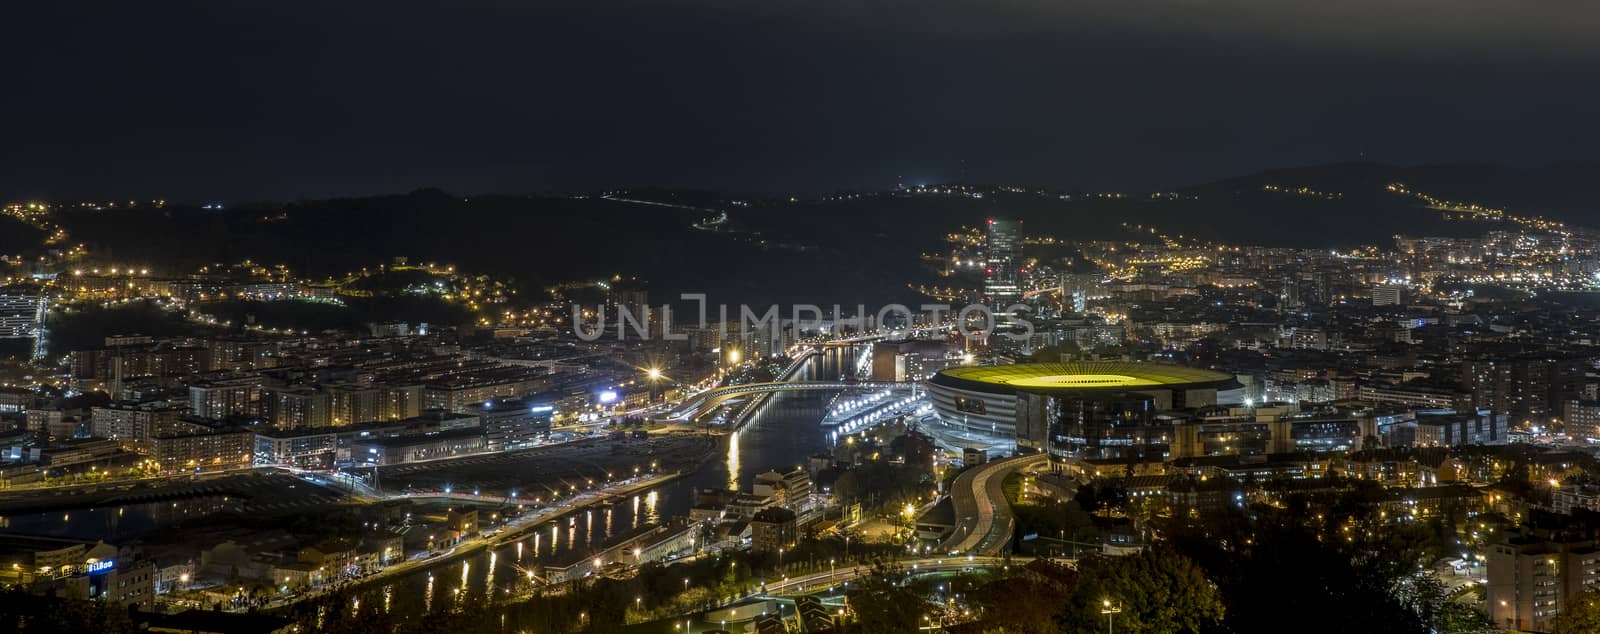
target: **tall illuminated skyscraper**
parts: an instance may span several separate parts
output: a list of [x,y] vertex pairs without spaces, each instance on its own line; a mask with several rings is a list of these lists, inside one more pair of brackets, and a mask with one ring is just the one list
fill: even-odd
[[1022,264],[1021,250],[1023,239],[1021,228],[1022,221],[990,218],[987,222],[986,250],[986,277],[984,289],[986,303],[1001,309],[1019,301],[1022,297],[1019,275]]

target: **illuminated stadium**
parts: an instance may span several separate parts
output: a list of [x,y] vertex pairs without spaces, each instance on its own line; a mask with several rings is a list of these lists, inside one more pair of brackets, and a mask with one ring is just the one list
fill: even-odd
[[1161,364],[1109,361],[954,367],[942,371],[929,380],[929,395],[942,423],[968,433],[1015,439],[1020,450],[1045,450],[1067,456],[1086,452],[1101,456],[1122,455],[1120,448],[1141,445],[1156,434],[1166,434],[1156,422],[1156,413],[1217,404],[1218,391],[1241,387],[1231,375],[1193,368]]

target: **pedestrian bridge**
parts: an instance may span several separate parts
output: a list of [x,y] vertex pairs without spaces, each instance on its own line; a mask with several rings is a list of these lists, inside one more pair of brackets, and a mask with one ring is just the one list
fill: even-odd
[[705,406],[713,406],[733,397],[747,395],[791,391],[841,390],[858,388],[865,389],[877,389],[910,388],[915,382],[855,381],[785,381],[754,383],[729,386],[708,390],[689,398],[671,412],[670,416],[675,419],[684,419],[698,414]]

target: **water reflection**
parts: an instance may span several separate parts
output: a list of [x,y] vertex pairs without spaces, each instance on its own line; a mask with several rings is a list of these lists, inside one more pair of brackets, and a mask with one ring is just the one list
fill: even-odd
[[730,490],[738,490],[740,486],[739,478],[740,470],[740,432],[736,431],[729,435],[726,462],[726,470],[729,475],[725,487]]
[[238,512],[243,507],[238,501],[225,496],[207,496],[172,502],[143,503],[112,507],[79,508],[66,512],[21,513],[0,518],[0,526],[15,532],[61,538],[120,541],[137,539],[159,529],[171,527],[183,522],[226,512]]
[[[786,470],[803,463],[807,456],[827,449],[829,442],[819,424],[832,393],[819,391],[775,394],[739,433],[728,435],[725,459],[708,461],[699,471],[632,497],[627,504],[596,505],[550,521],[517,542],[449,564],[433,567],[442,574],[460,573],[461,587],[451,589],[451,597],[461,602],[492,598],[498,588],[508,588],[531,581],[540,565],[581,559],[593,555],[591,544],[599,544],[623,532],[672,517],[687,515],[700,488],[748,489],[755,474],[771,470]],[[398,578],[372,593],[383,592],[385,609],[409,613],[433,611],[433,575],[420,573]],[[854,357],[832,350],[813,359],[804,376],[837,379]],[[515,566],[497,566],[497,560],[500,556],[515,557]],[[606,513],[601,522],[593,521],[596,509]],[[398,593],[402,601],[392,603],[388,597]],[[459,572],[448,566],[462,566]],[[411,599],[420,594],[424,601]]]
[[432,608],[434,589],[434,578],[433,574],[429,573],[427,575],[427,583],[424,598],[424,612],[432,612]]

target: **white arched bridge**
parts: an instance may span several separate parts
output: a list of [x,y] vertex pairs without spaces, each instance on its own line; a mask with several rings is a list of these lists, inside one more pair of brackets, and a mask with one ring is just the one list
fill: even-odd
[[785,381],[754,383],[728,386],[709,390],[688,398],[670,413],[670,417],[676,419],[684,419],[693,417],[703,411],[705,407],[717,405],[724,401],[737,396],[792,391],[838,390],[859,388],[866,389],[907,388],[913,386],[915,382],[853,381]]

